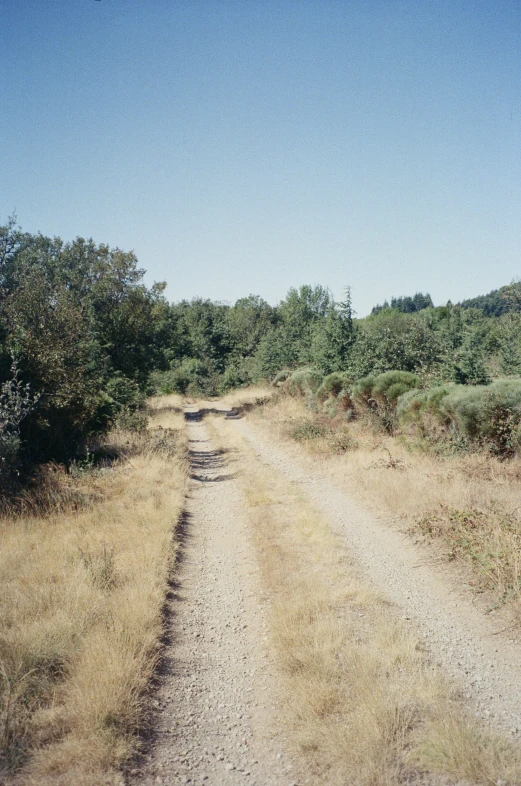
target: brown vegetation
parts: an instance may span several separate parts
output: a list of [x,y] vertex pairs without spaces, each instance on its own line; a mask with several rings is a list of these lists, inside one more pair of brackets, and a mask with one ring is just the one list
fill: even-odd
[[41,483],[36,496],[25,498],[22,512],[0,519],[3,546],[0,563],[2,629],[0,635],[0,748],[4,772],[19,771],[16,780],[25,783],[101,784],[121,782],[117,770],[136,751],[138,730],[144,721],[144,693],[156,664],[162,630],[162,612],[168,576],[176,552],[175,531],[183,503],[186,480],[185,444],[182,432],[182,415],[172,411],[172,403],[162,398],[160,408],[155,401],[150,431],[140,434],[120,432],[107,436],[101,452],[111,458],[98,463],[89,457],[68,475],[55,469],[47,496]]

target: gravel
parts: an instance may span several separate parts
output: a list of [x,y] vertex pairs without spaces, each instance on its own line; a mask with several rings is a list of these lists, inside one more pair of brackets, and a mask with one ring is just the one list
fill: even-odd
[[264,600],[258,584],[257,568],[243,513],[245,507],[238,484],[222,456],[212,449],[204,423],[189,419],[187,424],[192,463],[192,482],[187,507],[186,527],[181,551],[182,557],[176,568],[174,597],[170,599],[167,612],[168,632],[172,640],[164,652],[164,667],[155,699],[153,739],[141,765],[130,779],[130,784],[151,785],[204,784],[214,786],[289,786],[295,776],[294,765],[285,733],[277,716],[278,697],[276,680],[269,659],[265,633]]

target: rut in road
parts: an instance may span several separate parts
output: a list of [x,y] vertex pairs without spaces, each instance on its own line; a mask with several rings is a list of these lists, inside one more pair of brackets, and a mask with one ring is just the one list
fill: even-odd
[[279,698],[268,655],[262,596],[256,578],[257,569],[242,510],[244,506],[233,472],[233,463],[213,448],[200,412],[186,411],[192,477],[181,560],[177,567],[175,592],[169,600],[167,634],[171,639],[165,650],[159,688],[155,696],[154,740],[141,772],[133,769],[132,784],[146,786],[153,784],[201,784],[229,786],[290,786],[298,780],[277,718]]

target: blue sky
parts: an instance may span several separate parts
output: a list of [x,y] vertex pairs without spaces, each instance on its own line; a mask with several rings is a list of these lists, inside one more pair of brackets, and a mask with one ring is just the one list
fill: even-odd
[[136,252],[149,281],[167,280],[170,300],[199,296],[231,302],[252,292],[277,303],[291,286],[318,283],[329,286],[338,299],[349,284],[359,316],[390,296],[429,291],[437,304],[487,292],[521,275],[521,8],[519,0],[410,0],[234,0],[0,0],[0,77],[3,97],[0,118],[0,222],[15,211],[23,229],[71,239],[78,235]]

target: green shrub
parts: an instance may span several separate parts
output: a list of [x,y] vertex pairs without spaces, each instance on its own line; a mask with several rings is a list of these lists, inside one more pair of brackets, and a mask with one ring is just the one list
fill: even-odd
[[370,408],[376,415],[387,431],[392,433],[396,423],[396,410],[399,397],[420,385],[420,379],[413,373],[401,371],[388,371],[376,376],[368,375],[357,382],[353,388],[353,395],[356,401],[363,406]]
[[500,456],[512,455],[520,450],[521,442],[521,380],[512,378],[499,380],[487,386],[447,385],[420,391],[412,391],[400,397],[397,409],[398,420],[402,426],[412,425],[417,428],[421,436],[436,440],[447,438],[458,444],[481,446]]
[[330,397],[337,397],[341,392],[346,390],[350,381],[349,377],[345,373],[337,372],[333,372],[325,377],[317,391],[317,400],[323,401]]
[[11,368],[11,379],[3,383],[0,387],[0,490],[5,491],[11,482],[18,474],[22,444],[20,437],[20,424],[35,408],[39,399],[39,395],[32,395],[29,384],[22,384],[17,366],[14,362]]
[[170,370],[153,372],[150,376],[150,385],[153,392],[160,395],[175,393],[183,395],[216,395],[218,390],[219,378],[209,364],[195,358],[188,357],[173,366]]
[[412,373],[403,371],[389,371],[376,376],[373,387],[373,397],[377,399],[385,399],[386,403],[395,405],[399,396],[412,389],[419,387],[420,383],[419,377]]
[[291,438],[297,441],[310,440],[325,436],[329,432],[326,427],[319,423],[305,419],[299,419],[299,420],[292,422],[288,429],[288,433]]
[[320,372],[306,368],[293,372],[288,381],[287,385],[287,389],[290,395],[297,396],[305,396],[310,393],[315,394],[323,380],[323,376]]
[[292,375],[292,371],[288,369],[284,369],[279,371],[274,378],[271,383],[271,387],[279,387],[288,380],[288,378]]
[[358,404],[361,403],[369,404],[369,402],[372,398],[376,378],[375,375],[368,375],[358,380],[352,388],[352,393]]
[[219,379],[218,384],[218,394],[224,394],[231,390],[247,386],[252,381],[247,371],[243,368],[233,365],[228,367],[227,367]]
[[412,424],[418,427],[425,435],[428,430],[428,421],[433,419],[442,425],[449,426],[450,418],[441,411],[441,402],[450,392],[454,385],[447,384],[421,390],[413,389],[401,395],[397,403],[397,415],[400,425],[405,426]]

